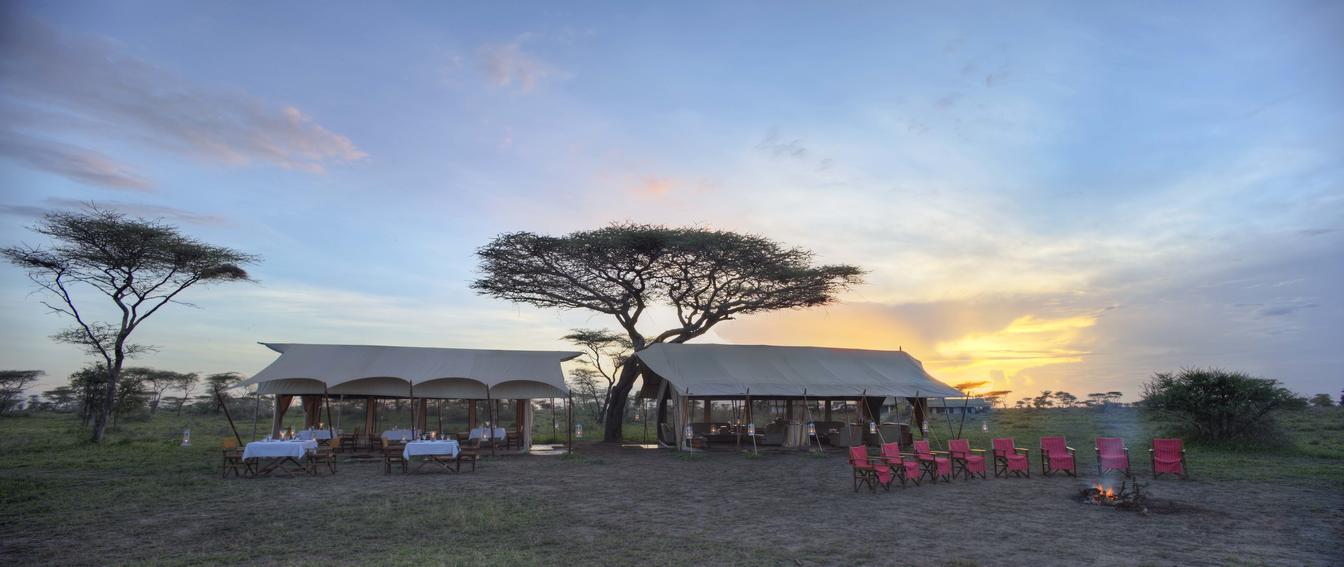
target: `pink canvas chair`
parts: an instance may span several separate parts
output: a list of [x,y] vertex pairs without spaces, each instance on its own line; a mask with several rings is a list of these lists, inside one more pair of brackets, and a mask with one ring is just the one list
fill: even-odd
[[1185,452],[1181,439],[1153,439],[1150,455],[1154,480],[1158,478],[1159,474],[1166,473],[1176,474],[1184,480],[1189,478],[1186,466]]
[[1009,473],[1030,478],[1029,449],[1023,448],[1016,448],[1013,438],[994,438],[992,442],[992,450],[996,477],[1002,476],[1007,477]]
[[1121,471],[1125,477],[1131,477],[1129,457],[1128,450],[1122,438],[1097,437],[1096,442],[1096,447],[1099,475],[1103,475],[1110,471]]
[[920,482],[920,464],[911,454],[909,459],[900,453],[899,444],[894,442],[881,444],[880,460],[885,464],[896,474],[904,487],[907,480],[913,481],[917,486]]
[[986,459],[984,455],[985,451],[981,449],[971,449],[967,439],[953,439],[948,441],[949,454],[953,468],[953,477],[959,471],[967,481],[977,472],[983,480],[986,476]]
[[1040,458],[1042,474],[1048,476],[1051,472],[1058,471],[1065,472],[1071,476],[1077,477],[1076,454],[1075,449],[1067,446],[1065,437],[1059,436],[1041,437],[1040,442],[1041,454]]
[[924,469],[921,477],[927,475],[936,483],[940,477],[949,483],[952,475],[951,461],[949,457],[938,455],[947,455],[945,451],[931,451],[928,440],[920,440],[914,442],[915,457]]
[[869,457],[865,446],[860,445],[849,447],[849,460],[853,473],[853,483],[854,491],[857,492],[861,484],[867,485],[871,492],[876,492],[877,486],[881,486],[884,490],[888,490],[893,476],[892,470],[879,459]]

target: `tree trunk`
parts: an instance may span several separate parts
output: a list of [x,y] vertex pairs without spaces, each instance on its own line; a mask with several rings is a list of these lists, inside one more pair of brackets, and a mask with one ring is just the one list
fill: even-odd
[[101,407],[96,415],[92,440],[97,443],[101,443],[105,436],[106,429],[115,404],[119,376],[123,360],[118,356],[108,368],[108,379]]
[[603,442],[614,443],[620,443],[622,439],[623,416],[629,393],[635,380],[639,374],[637,364],[630,363],[622,366],[620,377],[610,393],[610,400],[606,408],[604,420],[604,431]]

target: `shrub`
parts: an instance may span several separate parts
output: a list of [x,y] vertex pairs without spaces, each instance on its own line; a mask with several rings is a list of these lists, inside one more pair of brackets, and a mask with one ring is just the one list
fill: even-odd
[[1275,426],[1270,416],[1270,411],[1301,406],[1302,400],[1274,380],[1254,377],[1241,372],[1232,372],[1219,369],[1183,369],[1176,373],[1156,373],[1150,381],[1143,386],[1142,405],[1147,409],[1165,412],[1178,420],[1186,434],[1194,438],[1214,441],[1247,439],[1264,436],[1274,432]]

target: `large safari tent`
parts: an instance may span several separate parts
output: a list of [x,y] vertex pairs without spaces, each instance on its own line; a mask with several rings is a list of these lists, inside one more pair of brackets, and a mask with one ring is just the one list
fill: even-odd
[[[871,440],[866,424],[879,425],[884,401],[903,398],[911,410],[907,425],[922,428],[928,413],[928,400],[963,396],[959,391],[935,379],[908,352],[838,348],[708,344],[655,344],[635,354],[644,378],[641,396],[656,400],[658,442],[683,449],[689,445],[687,437],[713,436],[743,439],[745,424],[761,421],[751,413],[763,400],[779,410],[773,440],[769,431],[763,439],[785,447],[805,447],[830,435],[845,445]],[[734,419],[713,421],[711,409],[715,402],[732,407]],[[907,430],[894,423],[878,429],[891,440]],[[838,422],[831,411],[838,406],[853,410]]]
[[[561,363],[579,356],[579,352],[498,350],[360,345],[261,343],[281,356],[254,376],[239,384],[240,388],[256,384],[258,394],[275,396],[275,410],[270,432],[278,434],[284,415],[296,396],[300,397],[305,417],[304,428],[319,426],[325,401],[329,418],[324,421],[331,428],[329,403],[332,398],[365,400],[364,433],[374,433],[378,400],[403,399],[411,401],[414,429],[426,430],[429,400],[468,400],[468,426],[474,428],[483,420],[497,425],[497,407],[506,400],[516,405],[516,424],[524,452],[531,445],[532,399],[568,397]],[[486,416],[478,416],[478,403],[484,403]]]

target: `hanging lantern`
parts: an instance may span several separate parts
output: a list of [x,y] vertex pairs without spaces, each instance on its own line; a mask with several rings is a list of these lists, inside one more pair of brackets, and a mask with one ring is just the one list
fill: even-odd
[[583,427],[581,423],[575,423],[575,436],[581,438],[583,435]]
[[684,433],[685,437],[689,440],[694,437],[692,428],[689,424],[684,427]]
[[870,421],[868,425],[869,434],[873,435],[877,435],[877,425],[874,421]]
[[747,426],[748,435],[754,437],[756,434],[756,427],[754,423],[749,423]]
[[185,428],[183,432],[182,440],[181,445],[183,447],[190,447],[190,428]]
[[816,436],[816,427],[814,422],[809,422],[807,425],[807,432],[810,438]]
[[921,424],[921,429],[923,433],[927,436],[929,429],[928,423],[929,422],[925,421]]

